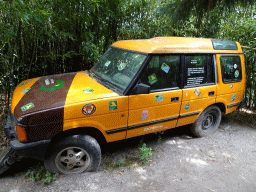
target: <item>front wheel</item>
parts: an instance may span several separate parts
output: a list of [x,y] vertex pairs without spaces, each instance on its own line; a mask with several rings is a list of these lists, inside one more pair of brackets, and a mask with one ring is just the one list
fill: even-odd
[[211,106],[209,107],[203,111],[196,121],[192,124],[191,129],[192,133],[196,136],[198,137],[202,137],[207,136],[216,132],[220,124],[221,118],[221,112],[218,106]]
[[100,147],[98,143],[95,139],[90,136],[86,135],[74,135],[65,138],[59,141],[55,146],[50,154],[46,158],[44,162],[46,169],[50,172],[57,173],[72,174],[81,173],[85,171],[95,171],[99,167],[101,160],[101,151]]

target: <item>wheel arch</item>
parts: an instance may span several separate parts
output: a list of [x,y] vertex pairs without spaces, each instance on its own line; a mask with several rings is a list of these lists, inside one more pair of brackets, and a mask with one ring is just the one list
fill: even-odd
[[107,142],[104,136],[101,131],[95,128],[91,127],[79,127],[81,128],[68,129],[70,130],[63,131],[55,135],[51,138],[51,141],[48,146],[45,155],[45,157],[51,154],[51,150],[54,146],[57,143],[62,139],[72,135],[88,135],[96,139],[100,146],[102,150],[103,150],[106,145]]
[[216,106],[219,107],[220,111],[221,109],[221,113],[226,114],[226,107],[224,103],[215,103],[213,104],[212,104],[206,107],[202,110],[200,114],[207,109],[212,106]]
[[226,114],[226,107],[224,103],[218,103],[214,104],[215,106],[219,107],[222,113]]

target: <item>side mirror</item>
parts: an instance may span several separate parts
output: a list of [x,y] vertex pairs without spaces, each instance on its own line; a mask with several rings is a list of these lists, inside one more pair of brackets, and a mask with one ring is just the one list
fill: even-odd
[[132,94],[136,95],[137,94],[146,94],[150,93],[150,86],[142,83],[137,84],[134,88],[133,87]]

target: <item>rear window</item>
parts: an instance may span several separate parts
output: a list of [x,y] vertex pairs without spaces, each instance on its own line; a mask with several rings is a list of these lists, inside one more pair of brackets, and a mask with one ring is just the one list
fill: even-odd
[[212,40],[213,46],[215,50],[238,50],[238,49],[237,45],[235,41],[219,40]]
[[242,76],[241,61],[239,56],[221,56],[220,59],[222,74],[222,79],[224,83],[240,82],[242,80]]

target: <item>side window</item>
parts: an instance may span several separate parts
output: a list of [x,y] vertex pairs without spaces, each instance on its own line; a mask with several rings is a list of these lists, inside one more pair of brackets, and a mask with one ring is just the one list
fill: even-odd
[[224,83],[239,82],[242,80],[242,76],[241,61],[239,56],[221,56],[220,59],[222,75],[222,80]]
[[176,87],[178,86],[177,83],[179,64],[180,66],[180,56],[176,55],[154,55],[149,63],[149,64],[143,74],[139,82],[149,85],[150,85],[152,91],[153,90],[164,89]]
[[185,87],[191,87],[200,85],[205,84],[211,84],[215,83],[215,74],[214,67],[213,56],[211,55],[188,55],[186,56],[185,57],[185,63],[186,67],[185,78]]

